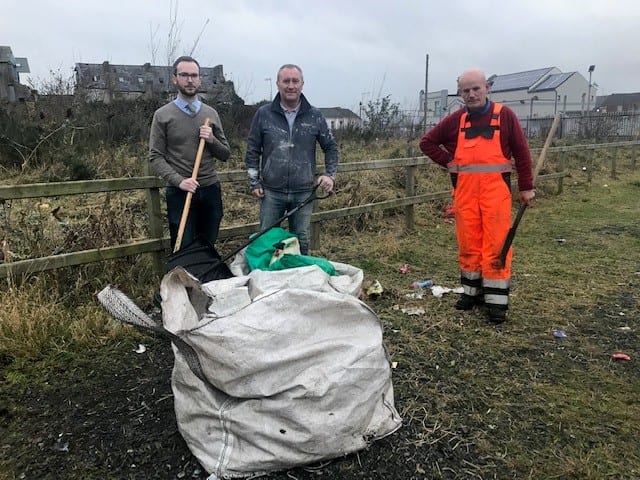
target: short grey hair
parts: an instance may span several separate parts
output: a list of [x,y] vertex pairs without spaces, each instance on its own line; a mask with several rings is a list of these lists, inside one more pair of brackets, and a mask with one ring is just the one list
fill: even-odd
[[279,80],[281,72],[285,69],[295,69],[299,71],[302,80],[304,81],[303,73],[301,68],[297,65],[293,64],[283,64],[279,69],[277,73],[277,81]]

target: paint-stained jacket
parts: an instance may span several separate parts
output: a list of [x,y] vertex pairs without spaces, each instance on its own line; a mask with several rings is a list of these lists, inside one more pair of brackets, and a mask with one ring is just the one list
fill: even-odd
[[245,158],[250,190],[261,188],[287,193],[309,191],[314,188],[316,172],[316,143],[320,145],[325,157],[325,175],[335,179],[338,165],[338,147],[322,113],[314,107],[301,94],[301,104],[290,133],[288,122],[280,105],[280,95],[278,94],[271,104],[264,105],[258,109],[253,119],[247,142],[247,150]]

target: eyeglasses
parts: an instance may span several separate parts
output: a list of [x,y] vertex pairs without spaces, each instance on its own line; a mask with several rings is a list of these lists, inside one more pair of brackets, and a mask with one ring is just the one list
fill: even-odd
[[192,73],[181,72],[176,74],[176,76],[177,76],[184,79],[190,79],[195,80],[199,78],[201,74],[197,73]]

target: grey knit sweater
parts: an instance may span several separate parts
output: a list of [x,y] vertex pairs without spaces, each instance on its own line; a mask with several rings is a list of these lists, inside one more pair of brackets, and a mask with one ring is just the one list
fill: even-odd
[[217,182],[217,175],[215,165],[215,158],[225,162],[229,157],[230,150],[229,144],[224,134],[218,113],[215,109],[203,103],[197,115],[192,118],[172,102],[156,110],[154,114],[150,131],[149,148],[151,167],[156,174],[166,180],[170,185],[178,186],[181,181],[192,176],[199,143],[199,128],[208,116],[215,137],[213,142],[205,144],[197,179],[202,187],[211,185]]

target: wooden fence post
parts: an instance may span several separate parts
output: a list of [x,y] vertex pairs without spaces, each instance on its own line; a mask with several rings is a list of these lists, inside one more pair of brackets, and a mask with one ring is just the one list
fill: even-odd
[[[565,156],[563,151],[561,151],[560,153],[559,151],[558,165],[558,169],[560,172],[564,172],[565,166]],[[562,176],[558,178],[558,194],[562,193],[563,189],[563,182],[564,176]]]
[[[415,181],[416,165],[405,166],[405,196],[410,197],[415,196]],[[405,224],[408,231],[413,231],[415,226],[414,215],[414,205],[413,204],[405,206]],[[408,157],[411,158],[414,156],[414,151],[412,145],[408,149]]]
[[[149,234],[151,238],[163,239],[163,218],[161,210],[160,192],[160,188],[150,188],[145,190],[145,194],[149,221]],[[158,275],[163,276],[165,272],[164,257],[164,252],[152,252],[152,261],[154,270]],[[149,162],[146,160],[143,168],[146,175],[150,175]]]

